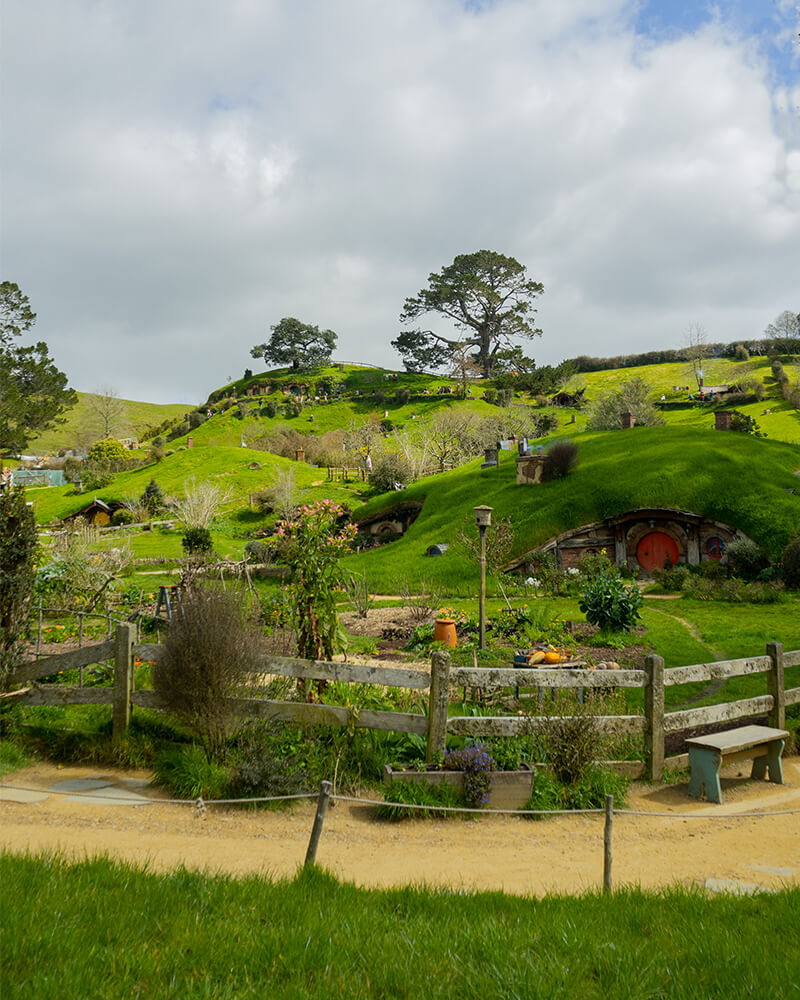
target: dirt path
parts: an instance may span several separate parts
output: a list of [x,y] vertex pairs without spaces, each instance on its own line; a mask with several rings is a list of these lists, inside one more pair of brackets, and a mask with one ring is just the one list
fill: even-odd
[[[341,878],[367,887],[423,883],[541,895],[548,891],[577,892],[603,884],[603,817],[571,816],[536,822],[513,816],[483,817],[476,820],[421,820],[392,824],[375,821],[369,807],[338,802],[327,816],[317,861]],[[301,802],[285,811],[243,812],[225,807],[209,807],[205,816],[195,819],[191,807],[159,803],[160,792],[142,785],[146,805],[104,805],[49,795],[36,802],[0,801],[0,845],[13,850],[62,851],[74,857],[103,853],[164,871],[178,865],[237,874],[264,871],[277,876],[293,875],[304,858],[314,812],[314,802]],[[800,886],[800,814],[733,819],[731,812],[800,809],[800,757],[784,761],[784,787],[738,776],[749,772],[749,762],[724,771],[722,806],[689,799],[686,786],[635,786],[630,797],[631,809],[676,814],[665,817],[615,816],[613,832],[613,882],[653,887],[681,883],[738,888]],[[3,783],[47,790],[61,780],[106,776],[129,788],[131,779],[149,777],[142,773],[37,765],[7,776]]]

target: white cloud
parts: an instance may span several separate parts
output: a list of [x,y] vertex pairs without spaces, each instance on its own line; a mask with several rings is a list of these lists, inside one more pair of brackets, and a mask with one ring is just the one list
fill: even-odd
[[633,6],[612,0],[564,3],[500,0],[477,11],[450,0],[406,0],[400,5],[370,0],[142,4],[5,0],[2,76],[4,133],[2,277],[20,282],[40,316],[38,330],[79,389],[107,382],[128,397],[195,400],[249,364],[249,351],[283,315],[295,315],[339,332],[341,358],[397,364],[388,342],[398,334],[402,301],[456,254],[484,247],[515,255],[546,286],[538,311],[545,334],[531,349],[543,362],[582,353],[617,353],[680,344],[688,321],[702,321],[713,340],[757,336],[780,310],[795,306],[800,239],[798,137],[791,121],[798,94],[770,88],[768,68],[749,39],[736,36],[719,19],[694,33],[659,42],[633,34]]

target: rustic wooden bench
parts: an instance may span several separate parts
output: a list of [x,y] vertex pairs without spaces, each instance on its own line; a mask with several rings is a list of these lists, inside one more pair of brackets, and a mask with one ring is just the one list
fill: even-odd
[[744,759],[753,759],[751,778],[764,778],[768,772],[768,780],[774,783],[783,784],[781,756],[788,731],[755,725],[750,725],[711,735],[685,740],[689,750],[690,769],[689,795],[700,798],[704,787],[707,800],[721,804],[722,799],[719,777],[720,766]]

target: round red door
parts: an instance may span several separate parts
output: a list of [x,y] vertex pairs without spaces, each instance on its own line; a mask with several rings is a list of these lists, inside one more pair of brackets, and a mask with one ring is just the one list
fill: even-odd
[[665,533],[658,531],[652,531],[643,537],[637,545],[636,556],[640,565],[649,573],[656,569],[663,569],[668,557],[671,564],[675,565],[678,561],[679,554],[678,547],[674,539]]

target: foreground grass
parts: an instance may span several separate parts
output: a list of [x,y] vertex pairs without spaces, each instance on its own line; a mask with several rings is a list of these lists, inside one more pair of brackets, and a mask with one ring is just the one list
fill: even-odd
[[800,996],[800,890],[738,898],[677,889],[651,894],[631,889],[612,894],[523,899],[496,893],[468,893],[410,888],[388,891],[362,891],[315,869],[292,880],[275,882],[257,876],[238,880],[180,871],[163,876],[99,858],[72,865],[48,855],[19,857],[0,855],[0,895],[4,928],[3,993],[17,997],[103,998],[127,996],[169,998],[432,997],[503,997],[710,998],[767,997],[778,999]]

